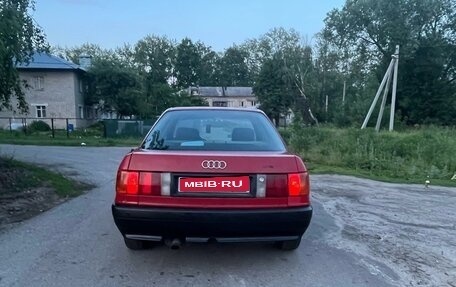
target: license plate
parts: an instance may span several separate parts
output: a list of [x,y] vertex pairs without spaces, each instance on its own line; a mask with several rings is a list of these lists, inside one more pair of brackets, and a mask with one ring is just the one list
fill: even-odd
[[178,192],[198,192],[221,193],[249,193],[250,189],[250,183],[249,176],[240,176],[236,177],[213,177],[203,178],[191,177],[193,178],[181,177],[180,176],[179,181]]

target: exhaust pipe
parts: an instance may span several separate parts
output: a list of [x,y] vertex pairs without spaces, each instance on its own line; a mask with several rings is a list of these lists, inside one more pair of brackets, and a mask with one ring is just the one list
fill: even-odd
[[165,240],[165,244],[171,249],[173,250],[177,250],[180,249],[183,243],[181,239],[177,238],[172,238],[174,239],[169,239]]

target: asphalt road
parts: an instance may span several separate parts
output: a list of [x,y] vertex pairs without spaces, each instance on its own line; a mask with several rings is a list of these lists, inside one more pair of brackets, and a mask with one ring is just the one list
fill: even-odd
[[[98,187],[79,197],[66,202],[36,217],[6,229],[0,233],[0,286],[219,286],[400,286],[415,285],[403,273],[408,271],[389,264],[388,258],[376,257],[375,252],[362,252],[364,247],[353,236],[343,236],[343,215],[329,215],[331,209],[323,206],[321,201],[331,197],[326,191],[326,182],[330,183],[328,189],[335,189],[344,179],[327,176],[312,176],[314,199],[314,217],[299,249],[293,252],[286,252],[274,249],[268,244],[188,244],[176,251],[163,246],[143,251],[132,251],[127,249],[113,221],[110,208],[114,198],[114,182],[116,167],[128,148],[56,147],[44,147],[0,145],[0,154],[13,155],[15,159],[42,164],[79,180],[93,183]],[[377,183],[375,188],[380,188],[384,184]]]

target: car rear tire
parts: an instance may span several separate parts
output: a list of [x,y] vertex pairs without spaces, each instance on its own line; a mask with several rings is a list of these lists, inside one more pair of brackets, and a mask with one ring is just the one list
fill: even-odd
[[280,249],[289,251],[294,250],[298,248],[301,242],[301,237],[297,238],[299,239],[292,240],[280,241],[275,243],[275,246]]
[[124,237],[124,240],[126,247],[132,250],[141,250],[146,248],[146,242],[139,240],[129,239]]

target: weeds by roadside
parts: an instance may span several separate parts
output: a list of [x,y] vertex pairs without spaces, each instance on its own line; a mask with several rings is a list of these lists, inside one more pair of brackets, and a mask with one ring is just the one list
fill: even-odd
[[68,179],[61,175],[33,165],[19,162],[7,157],[0,157],[0,230],[9,224],[21,221],[32,217],[59,204],[69,198],[75,197],[81,194],[86,190],[90,189],[91,186]]
[[313,172],[328,173],[335,173],[361,176],[388,181],[414,183],[424,183],[428,179],[433,184],[456,186],[456,181],[450,180],[456,171],[456,130],[452,128],[444,128],[430,127],[399,132],[383,132],[377,133],[372,129],[362,130],[353,128],[349,129],[341,129],[329,127],[303,127],[295,126],[281,132],[293,151],[301,155]]
[[72,132],[68,138],[65,131],[63,130],[56,131],[54,139],[49,132],[36,132],[27,135],[20,131],[16,131],[10,132],[11,131],[0,130],[0,144],[36,145],[59,146],[78,146],[82,145],[91,146],[122,146],[137,147],[141,142],[142,138],[104,138],[99,135],[90,132],[78,131]]
[[52,188],[59,197],[74,197],[80,195],[86,189],[90,188],[90,185],[77,182],[69,179],[59,174],[37,166],[17,161],[12,158],[6,157],[0,157],[0,194],[13,193],[17,193],[32,188],[43,187],[43,186]]

